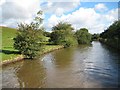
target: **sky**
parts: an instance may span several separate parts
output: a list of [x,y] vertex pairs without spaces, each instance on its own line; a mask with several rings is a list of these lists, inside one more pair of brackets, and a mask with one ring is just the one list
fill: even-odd
[[43,15],[42,17],[44,18],[43,25],[45,27],[46,31],[51,31],[51,28],[61,21],[71,23],[75,30],[79,30],[81,28],[86,28],[88,29],[90,33],[100,33],[104,31],[106,29],[116,20],[118,20],[118,1],[120,0],[1,0],[0,3],[0,26],[4,26],[16,28],[19,23],[30,23],[34,18],[39,10],[41,10],[43,11]]

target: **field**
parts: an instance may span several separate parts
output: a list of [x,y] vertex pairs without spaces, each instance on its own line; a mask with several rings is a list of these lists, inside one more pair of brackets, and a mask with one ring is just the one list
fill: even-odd
[[1,57],[2,55],[2,60],[12,59],[16,57],[16,56],[20,54],[17,54],[17,49],[16,51],[13,47],[13,41],[14,43],[13,39],[16,35],[16,31],[17,33],[16,29],[5,27],[0,27],[1,28],[0,31],[2,34],[2,47],[0,47],[0,50],[2,50],[2,52],[0,52]]
[[[2,61],[10,59],[8,60],[12,60],[19,55],[17,50],[14,49],[13,45],[14,43],[13,38],[16,37],[17,30],[12,28],[4,27],[1,28],[0,26],[0,33],[2,33],[2,47],[0,47],[0,56],[2,56]],[[60,45],[46,45],[45,44],[43,53],[48,52],[50,51],[61,47]],[[46,39],[48,40],[47,36]]]

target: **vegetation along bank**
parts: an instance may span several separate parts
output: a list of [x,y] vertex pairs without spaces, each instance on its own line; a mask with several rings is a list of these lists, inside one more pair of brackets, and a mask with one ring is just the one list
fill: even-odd
[[105,44],[118,50],[120,50],[120,20],[119,20],[117,21],[116,21],[111,25],[102,33],[100,35],[101,39],[99,40],[103,43],[105,43]]

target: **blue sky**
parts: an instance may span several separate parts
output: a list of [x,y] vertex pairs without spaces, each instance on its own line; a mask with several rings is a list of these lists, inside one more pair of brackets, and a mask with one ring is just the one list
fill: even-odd
[[37,11],[42,10],[44,13],[43,18],[44,16],[44,21],[43,26],[45,27],[46,31],[51,31],[51,28],[59,22],[62,21],[71,23],[75,29],[76,30],[77,30],[84,27],[88,29],[90,33],[99,33],[103,32],[106,28],[116,20],[118,19],[118,0],[65,0],[42,0],[2,0],[0,3],[0,9],[1,15],[0,13],[0,18],[2,18],[0,21],[0,25],[11,27],[17,27],[17,23],[23,22],[28,23],[30,23],[36,15]]
[[[44,3],[44,5],[41,5],[44,12],[45,12],[45,26],[48,31],[50,31],[52,27],[58,23],[60,21],[66,21],[72,23],[76,30],[77,30],[84,27],[89,29],[88,30],[92,33],[99,33],[103,32],[106,28],[116,20],[118,19],[118,2],[80,2],[76,3],[76,6],[69,5],[72,3],[70,2],[61,2],[63,3],[53,2],[53,4],[54,6],[51,5],[52,7],[47,8],[47,12],[46,10],[44,11],[44,7],[46,8],[48,3],[50,2],[47,3]],[[66,7],[70,7],[71,9],[66,8]],[[61,12],[62,13],[57,13],[57,11]],[[64,4],[66,6],[63,6]],[[63,10],[62,12],[60,11]],[[72,20],[69,19],[74,19]],[[94,23],[92,24],[89,23]],[[61,5],[62,3],[63,5]],[[92,15],[93,13],[93,17]],[[77,21],[76,19],[77,17]],[[91,18],[93,19],[90,19]]]
[[[108,7],[108,10],[115,9],[113,8],[118,8],[118,2],[80,2],[80,5],[79,5],[75,8],[72,10],[68,12],[63,13],[66,14],[66,15],[73,12],[77,10],[81,7],[88,8],[94,8],[95,5],[101,3],[102,3],[107,6],[105,7]],[[45,14],[46,17],[44,18],[47,19],[53,14]],[[47,4],[47,2],[44,2],[40,5],[42,6],[46,6]],[[102,12],[97,12],[100,13]]]
[[109,9],[117,8],[118,6],[118,2],[81,2],[81,6],[80,4],[81,7],[92,8],[97,4],[102,3],[106,5]]

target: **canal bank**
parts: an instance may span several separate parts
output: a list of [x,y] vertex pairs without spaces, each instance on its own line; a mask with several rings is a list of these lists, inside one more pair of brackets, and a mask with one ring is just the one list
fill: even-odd
[[[53,45],[52,47],[46,46],[42,52],[39,54],[41,55],[52,52],[53,51],[58,50],[64,48],[64,46],[56,45],[57,46]],[[13,63],[24,60],[24,56],[22,55],[18,55],[16,58],[12,59],[10,59],[2,61],[1,65],[0,66],[3,65],[1,66],[6,65],[7,65],[11,63]]]
[[119,53],[120,47],[120,40],[119,42],[116,38],[116,40],[112,39],[104,39],[102,38],[98,40],[100,41],[100,42],[108,46],[117,50],[118,50]]
[[120,84],[120,82],[118,80],[119,73],[118,70],[120,70],[120,66],[118,62],[120,59],[119,53],[113,51],[105,47],[99,42],[95,42],[92,42],[92,46],[89,46],[81,45],[77,47],[73,47],[64,49],[56,50],[56,51],[45,54],[40,58],[36,60],[27,61],[29,60],[24,60],[24,62],[14,63],[16,64],[11,64],[5,67],[3,67],[2,76],[3,76],[2,80],[3,82],[2,87],[5,88],[53,88],[114,88],[119,86]]

